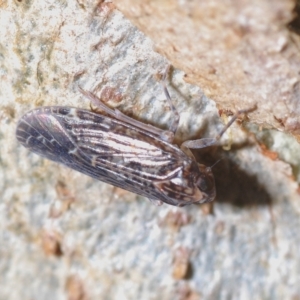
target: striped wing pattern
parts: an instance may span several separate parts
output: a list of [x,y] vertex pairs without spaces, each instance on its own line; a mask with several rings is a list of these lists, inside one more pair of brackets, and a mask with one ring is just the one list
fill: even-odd
[[170,180],[182,173],[185,165],[191,164],[191,160],[175,145],[162,141],[159,137],[135,127],[111,118],[82,109],[67,107],[42,107],[31,111],[24,115],[20,120],[17,127],[17,139],[28,149],[42,156],[62,164],[97,179],[147,197],[164,201],[177,206],[176,202],[164,198],[157,184],[161,182],[169,182],[170,193],[174,191]]

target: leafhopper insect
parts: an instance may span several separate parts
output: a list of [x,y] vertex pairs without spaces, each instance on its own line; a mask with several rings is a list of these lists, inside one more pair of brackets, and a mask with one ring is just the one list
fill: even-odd
[[[165,203],[176,206],[183,206],[195,203],[204,203],[214,201],[216,194],[214,178],[211,168],[196,162],[189,148],[202,148],[217,144],[221,136],[231,124],[228,124],[218,137],[184,142],[180,148],[172,143],[179,123],[179,116],[172,102],[165,83],[166,74],[163,81],[166,98],[175,116],[169,130],[166,131],[140,122],[128,117],[117,110],[111,109],[101,102],[95,95],[80,88],[81,93],[88,97],[92,102],[103,110],[106,115],[78,108],[57,106],[36,108],[28,112],[19,120],[16,132],[17,140],[25,147],[36,154],[64,165],[99,180],[146,197],[158,204]],[[247,113],[254,109],[238,112]]]

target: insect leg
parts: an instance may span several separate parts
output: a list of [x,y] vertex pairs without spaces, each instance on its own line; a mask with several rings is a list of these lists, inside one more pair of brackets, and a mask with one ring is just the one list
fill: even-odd
[[170,65],[169,65],[166,70],[164,74],[162,82],[164,93],[166,97],[168,103],[171,109],[173,114],[174,114],[174,118],[170,126],[169,131],[173,133],[174,136],[176,132],[179,124],[180,117],[178,112],[175,106],[174,106],[171,98],[167,88],[167,77],[170,69]]
[[182,149],[185,150],[185,148],[195,149],[199,149],[204,148],[215,145],[218,145],[221,138],[226,131],[235,121],[240,115],[245,114],[252,112],[257,109],[257,105],[255,105],[255,106],[249,109],[239,110],[231,119],[215,138],[205,138],[197,140],[189,140],[184,142],[181,146]]
[[88,91],[83,90],[82,88],[78,87],[80,92],[89,99],[92,103],[94,105],[98,107],[108,114],[117,119],[125,123],[129,124],[146,131],[151,133],[160,137],[164,140],[170,142],[174,141],[173,140],[174,136],[173,132],[171,132],[153,126],[149,124],[146,124],[129,117],[118,110],[116,109],[112,109],[107,106],[96,96],[92,93]]

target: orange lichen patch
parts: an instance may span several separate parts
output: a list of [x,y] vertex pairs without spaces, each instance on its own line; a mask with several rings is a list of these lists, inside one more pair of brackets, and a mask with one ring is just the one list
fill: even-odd
[[117,88],[105,86],[102,90],[100,96],[101,101],[105,103],[109,101],[112,101],[117,103],[121,102],[123,98],[121,93]]
[[217,222],[214,228],[214,232],[218,235],[221,235],[224,231],[225,227],[225,223],[222,221],[218,221],[220,222]]
[[97,6],[97,9],[100,13],[105,15],[106,16],[110,14],[116,7],[115,6],[112,2],[105,2],[103,0],[99,1],[99,2]]
[[205,215],[209,215],[213,214],[214,205],[213,202],[209,202],[211,203],[206,203],[202,204],[200,208],[201,208],[202,213]]
[[70,199],[74,200],[74,197],[70,191],[65,183],[65,182],[59,180],[56,185],[56,192],[58,197],[61,201],[65,201],[67,198],[68,200]]
[[273,160],[277,160],[278,158],[278,153],[270,150],[266,147],[267,146],[263,144],[259,144],[260,147],[263,154]]
[[202,299],[201,294],[191,288],[188,282],[180,282],[178,285],[176,294],[180,300],[197,300]]
[[190,215],[183,211],[178,210],[174,211],[175,210],[171,210],[163,217],[165,218],[160,219],[159,224],[162,227],[168,227],[175,230],[176,231],[181,227],[186,225],[191,222],[191,218]]
[[187,277],[188,272],[190,263],[189,261],[190,255],[190,250],[184,247],[178,247],[180,248],[176,249],[174,254],[173,261],[173,270],[172,275],[174,279],[178,280],[183,279],[186,277]]
[[41,233],[41,245],[44,252],[47,256],[55,256],[59,257],[63,255],[62,247],[61,245],[62,241],[62,237],[61,234],[56,231],[47,229],[44,229]]
[[67,279],[65,285],[65,289],[67,294],[68,300],[87,300],[88,298],[87,294],[84,287],[83,280],[77,275],[70,275]]
[[219,111],[219,114],[220,118],[222,115],[231,116],[234,114],[231,110],[227,109],[219,109],[218,113]]
[[58,199],[51,205],[49,216],[51,218],[57,218],[61,216],[65,211],[69,210],[69,209],[71,205],[75,200],[75,198],[69,189],[64,182],[60,181],[58,181],[56,185],[56,191]]

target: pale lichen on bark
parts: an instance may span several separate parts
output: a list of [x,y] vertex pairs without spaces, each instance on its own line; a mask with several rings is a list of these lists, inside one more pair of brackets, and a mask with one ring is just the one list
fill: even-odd
[[[299,54],[296,50],[297,36],[289,31],[287,25],[293,17],[293,1],[227,1],[223,2],[205,1],[91,1],[25,1],[1,2],[0,19],[0,76],[0,161],[1,165],[0,180],[0,267],[0,299],[65,299],[66,294],[87,299],[181,299],[230,297],[234,299],[259,299],[274,295],[273,299],[289,299],[299,294],[299,215],[300,211],[298,185],[293,176],[294,161],[286,164],[264,149],[248,131],[236,131],[240,124],[236,124],[227,134],[227,141],[232,144],[231,151],[225,153],[212,149],[198,156],[200,160],[207,157],[210,164],[222,159],[213,169],[217,180],[218,197],[212,215],[205,215],[205,209],[196,206],[180,209],[164,206],[157,208],[143,198],[101,183],[31,154],[17,144],[15,138],[15,126],[18,119],[31,108],[43,105],[64,105],[89,108],[89,104],[77,91],[77,85],[100,94],[108,105],[115,106],[132,117],[166,127],[171,116],[159,82],[160,74],[168,64],[165,58],[153,51],[153,47],[166,56],[170,63],[183,71],[175,69],[170,79],[169,88],[181,118],[178,141],[217,134],[223,124],[218,117],[218,108],[223,109],[223,123],[229,121],[226,112],[247,108],[257,101],[259,109],[249,117],[251,121],[297,134],[298,99],[296,89],[299,73]],[[217,104],[205,97],[197,86],[188,85],[185,80],[199,85]],[[178,260],[178,249],[184,249],[185,261]],[[132,22],[151,38],[153,42],[130,23]],[[130,21],[113,6],[120,8]]]

